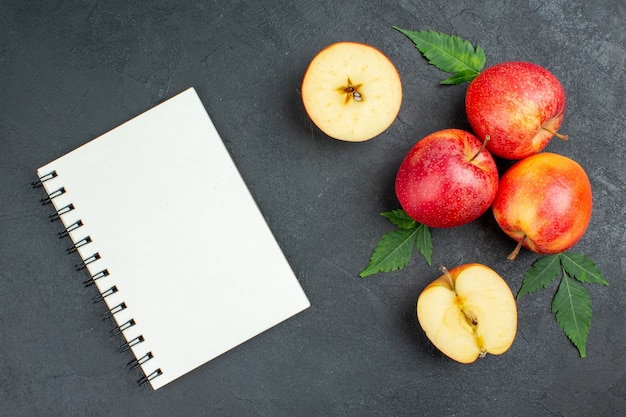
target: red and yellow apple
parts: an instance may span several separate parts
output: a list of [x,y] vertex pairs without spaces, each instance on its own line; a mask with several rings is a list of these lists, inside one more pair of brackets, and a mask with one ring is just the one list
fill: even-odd
[[400,76],[392,62],[379,50],[369,45],[353,42],[339,42],[326,47],[315,56],[308,66],[302,84],[302,98],[305,109],[310,118],[316,126],[330,137],[344,141],[359,142],[368,140],[382,133],[393,123],[399,112],[402,100],[402,88]]
[[566,105],[566,94],[559,80],[548,70],[534,63],[513,61],[496,64],[482,71],[469,85],[466,94],[465,104],[468,120],[473,132],[480,138],[491,137],[487,147],[494,155],[511,160],[519,160],[543,150],[554,135],[564,139],[568,137],[557,133],[564,117]]
[[417,303],[417,314],[419,323],[429,340],[445,355],[460,363],[472,363],[479,357],[483,357],[487,354],[499,355],[507,351],[514,341],[517,330],[517,308],[515,299],[508,284],[492,269],[484,265],[473,263],[460,266],[449,270],[442,268],[443,275],[436,279],[420,293]]
[[566,251],[576,244],[586,231],[592,212],[592,192],[590,182],[585,171],[578,163],[567,157],[554,153],[542,152],[519,161],[509,168],[502,176],[497,194],[492,207],[493,214],[498,224],[503,231],[518,242],[516,250],[508,257],[513,260],[522,246],[538,254],[551,254]]
[[403,210],[416,221],[430,227],[455,227],[471,222],[483,214],[490,206],[496,194],[498,185],[498,171],[493,158],[478,138],[466,131],[458,129],[445,129],[430,134],[419,141],[411,148],[399,167],[395,183],[395,191]]

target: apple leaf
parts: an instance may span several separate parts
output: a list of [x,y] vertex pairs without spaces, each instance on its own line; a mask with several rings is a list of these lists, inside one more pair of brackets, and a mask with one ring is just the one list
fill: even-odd
[[478,75],[484,67],[486,62],[486,58],[485,51],[478,45],[475,47],[468,41],[454,35],[450,35],[434,31],[411,31],[394,26],[394,28],[409,38],[430,64],[445,72],[453,74],[452,76],[440,82],[442,84],[459,84],[470,81]]
[[440,84],[447,85],[455,85],[465,83],[463,82],[468,82],[472,80],[477,76],[476,72],[472,70],[462,71],[455,74],[441,81]]
[[381,213],[381,217],[382,216],[388,219],[395,225],[399,228],[404,229],[412,229],[416,227],[417,223],[414,219],[407,215],[405,211],[400,209],[390,211]]
[[415,247],[417,247],[430,266],[432,257],[432,241],[430,231],[428,227],[417,222],[408,216],[404,210],[399,209],[386,212],[380,214],[390,220],[398,229],[385,233],[376,246],[370,259],[370,263],[365,270],[360,273],[360,277],[366,277],[381,272],[388,272],[403,269],[409,262]]
[[537,260],[526,273],[520,289],[517,295],[518,300],[523,295],[538,291],[539,290],[546,287],[555,280],[561,270],[560,263],[560,254],[546,256]]
[[586,344],[589,332],[590,324],[592,313],[590,296],[584,287],[575,280],[570,278],[565,270],[563,270],[563,275],[558,289],[553,299],[551,308],[556,317],[557,321],[573,344],[577,347],[579,353],[582,358],[586,357]]
[[422,224],[418,224],[417,229],[418,233],[416,237],[416,246],[421,254],[427,262],[430,266],[432,263],[432,257],[433,247],[431,235],[430,231],[428,227]]
[[369,276],[379,272],[389,272],[404,268],[409,263],[415,243],[415,239],[417,234],[417,229],[400,229],[388,232],[383,235],[372,255],[370,260],[370,264],[365,270],[360,273],[361,277]]
[[557,321],[567,336],[577,348],[581,357],[586,357],[586,345],[592,313],[590,296],[581,283],[596,283],[608,285],[607,281],[603,278],[601,272],[594,262],[582,254],[571,252],[564,252],[553,255],[546,256],[537,260],[526,273],[517,297],[545,288],[561,274],[561,280],[552,302],[552,311],[555,315]]
[[574,277],[581,282],[590,283],[599,283],[606,286],[608,283],[602,276],[600,271],[594,262],[585,256],[578,253],[567,252],[561,254],[561,263],[564,270],[570,275]]

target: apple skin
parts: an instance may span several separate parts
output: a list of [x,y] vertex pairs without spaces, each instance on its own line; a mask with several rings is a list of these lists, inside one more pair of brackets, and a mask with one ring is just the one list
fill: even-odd
[[[543,150],[560,127],[564,117],[566,105],[566,93],[556,76],[541,66],[528,62],[511,61],[497,64],[482,71],[469,85],[466,93],[465,104],[467,117],[472,130],[482,141],[489,134],[490,140],[487,146],[492,154],[509,160],[519,160]],[[567,137],[556,134],[563,139]]]
[[500,228],[508,235],[533,252],[540,254],[552,254],[566,251],[576,244],[586,231],[592,212],[592,189],[586,172],[578,163],[567,157],[554,153],[542,152],[517,162],[506,171],[501,178],[498,191],[492,207],[493,214]]
[[496,195],[498,184],[498,172],[494,159],[486,149],[481,149],[481,141],[470,133],[459,129],[445,129],[430,134],[419,141],[411,148],[399,167],[395,183],[396,195],[404,211],[416,221],[430,227],[445,228],[460,226],[476,219],[486,212]]
[[303,77],[301,93],[305,111],[316,126],[327,135],[335,139],[351,142],[362,142],[373,138],[384,132],[395,120],[401,107],[402,99],[402,83],[396,68],[389,58],[379,50],[372,46],[356,42],[337,42],[326,47],[314,56]]
[[492,269],[479,263],[471,263],[456,267],[448,271],[442,267],[443,275],[433,281],[421,292],[417,302],[417,314],[420,325],[431,342],[444,354],[457,362],[468,364],[487,354],[499,355],[507,351],[514,341],[517,330],[517,307],[515,299],[508,284]]

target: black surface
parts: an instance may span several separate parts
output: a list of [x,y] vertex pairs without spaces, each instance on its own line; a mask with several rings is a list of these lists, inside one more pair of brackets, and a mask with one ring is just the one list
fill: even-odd
[[[625,16],[623,0],[571,1],[408,2],[374,0],[365,2],[199,1],[114,2],[26,1],[1,2],[0,18],[0,416],[621,416],[626,408],[625,213]],[[38,205],[41,192],[29,188],[37,168],[189,86],[195,86],[312,303],[312,308],[157,391],[134,385],[139,375],[124,369],[131,356],[115,352],[120,340],[109,337],[110,323],[101,321],[103,306],[90,303],[95,290],[81,287],[85,276],[73,269],[76,258],[63,254],[68,242],[55,238],[60,224],[47,222],[49,208]],[[448,230],[433,230],[433,267],[416,256],[404,271],[359,278],[379,237],[392,226],[377,213],[399,207],[393,191],[394,174],[404,154],[421,136],[446,127],[468,128],[463,105],[465,86],[446,87],[436,84],[445,75],[426,63],[409,41],[391,26],[454,33],[481,45],[487,52],[487,65],[506,60],[531,60],[556,73],[568,93],[568,109],[562,130],[570,135],[569,143],[553,140],[547,149],[577,159],[589,173],[594,192],[594,211],[589,229],[575,249],[595,260],[611,286],[587,285],[594,306],[586,359],[581,359],[549,311],[554,286],[519,300],[519,333],[510,351],[465,367],[437,353],[419,328],[414,312],[417,295],[438,273],[437,266],[480,261],[501,272],[516,293],[526,270],[537,256],[525,250],[514,263],[505,260],[515,243],[500,232],[489,213],[470,225]],[[396,65],[403,80],[404,102],[396,123],[380,137],[362,144],[341,143],[324,136],[308,121],[300,102],[299,85],[308,63],[317,51],[339,39],[370,43],[385,52]],[[103,169],[114,169],[116,161],[105,161]]]

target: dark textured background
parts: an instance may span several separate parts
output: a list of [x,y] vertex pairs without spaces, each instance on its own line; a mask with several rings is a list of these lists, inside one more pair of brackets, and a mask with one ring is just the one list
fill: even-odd
[[[625,215],[625,8],[623,0],[442,1],[290,2],[276,1],[2,1],[0,13],[0,416],[621,416],[626,408]],[[190,86],[194,85],[311,301],[312,308],[157,391],[134,385],[139,375],[124,369],[130,355],[115,352],[120,340],[109,336],[110,323],[101,322],[102,306],[90,304],[94,289],[82,288],[83,274],[72,270],[76,259],[63,253],[67,243],[54,237],[60,225],[46,221],[50,208],[38,205],[42,193],[29,188],[37,168]],[[594,307],[586,359],[581,359],[549,311],[554,287],[519,299],[519,335],[509,352],[465,367],[445,358],[427,341],[415,319],[415,302],[420,291],[438,275],[437,266],[480,261],[501,272],[516,293],[525,272],[537,256],[525,250],[514,263],[505,260],[515,243],[500,232],[489,213],[473,223],[456,229],[433,230],[433,267],[416,256],[404,271],[359,278],[379,237],[392,226],[377,213],[399,207],[393,191],[394,175],[404,154],[421,136],[446,127],[468,128],[463,105],[466,86],[438,86],[444,74],[427,64],[408,40],[391,28],[430,29],[460,35],[487,50],[487,65],[506,60],[531,60],[556,73],[568,93],[568,109],[562,129],[572,138],[566,143],[554,139],[547,149],[577,159],[589,173],[594,192],[594,212],[588,232],[574,249],[595,260],[611,286],[587,285]],[[339,39],[370,43],[385,52],[396,65],[403,81],[404,102],[396,122],[379,138],[360,144],[341,143],[324,136],[306,119],[298,91],[307,64],[317,51]],[[103,169],[115,169],[115,161],[103,161]]]

